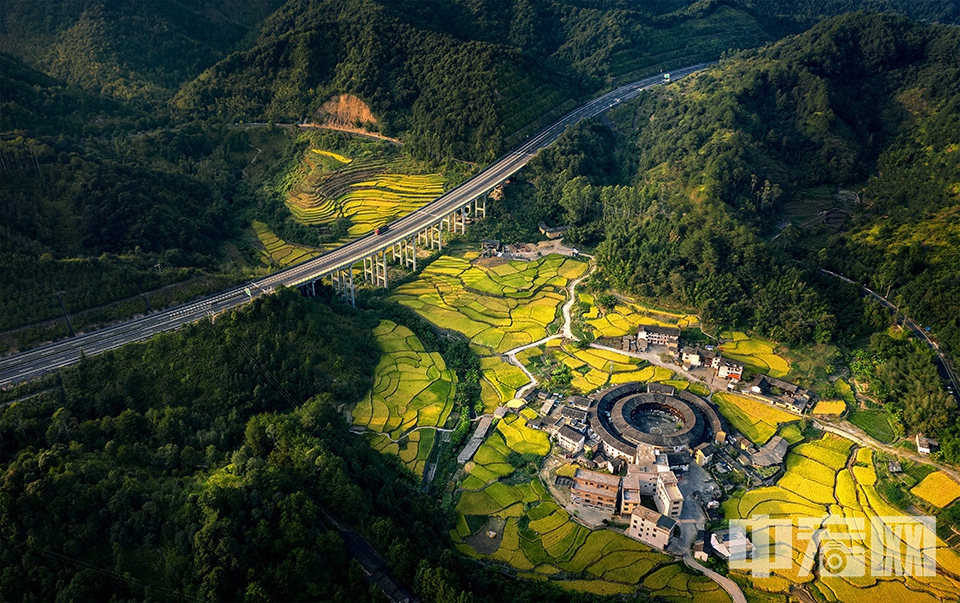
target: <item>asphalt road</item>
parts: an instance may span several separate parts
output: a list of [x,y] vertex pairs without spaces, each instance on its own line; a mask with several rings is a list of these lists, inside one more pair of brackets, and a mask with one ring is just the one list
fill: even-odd
[[[389,232],[380,236],[371,234],[318,257],[242,286],[236,287],[193,302],[137,318],[109,327],[0,359],[0,388],[30,380],[57,369],[77,363],[82,355],[93,356],[119,347],[127,343],[145,340],[159,333],[172,330],[234,308],[281,286],[293,287],[316,280],[335,271],[349,267],[377,251],[384,249],[429,227],[477,197],[490,191],[497,185],[521,169],[542,149],[551,146],[567,127],[587,118],[596,116],[620,103],[636,97],[644,90],[664,83],[663,76],[657,75],[622,86],[577,108],[543,130],[475,176],[431,203],[391,223]],[[670,72],[674,80],[704,68],[709,63],[701,63]]]
[[[885,307],[902,316],[901,324],[926,343],[937,355],[937,369],[944,381],[952,385],[952,394],[960,403],[960,383],[949,361],[940,350],[938,344],[928,336],[925,330],[904,314],[900,314],[900,309],[878,293],[872,290],[865,285],[861,285],[862,290]],[[840,274],[821,268],[821,272],[849,283],[860,284]]]

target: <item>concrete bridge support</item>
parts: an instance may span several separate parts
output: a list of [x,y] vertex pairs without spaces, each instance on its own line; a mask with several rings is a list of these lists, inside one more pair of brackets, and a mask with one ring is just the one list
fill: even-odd
[[331,281],[336,294],[341,296],[344,300],[355,306],[355,289],[353,281],[353,267],[351,266],[345,269],[341,269],[331,273]]
[[385,249],[373,253],[371,256],[364,258],[364,275],[365,281],[372,285],[387,288],[388,286],[386,254]]
[[408,239],[405,239],[401,242],[402,254],[401,262],[412,270],[416,271],[417,260],[416,259],[416,254],[417,248],[415,239],[412,237]]
[[301,294],[307,297],[316,297],[316,281],[312,281],[307,283],[302,284],[297,287]]
[[391,247],[392,259],[395,262],[408,267],[415,271],[416,269],[416,251],[417,241],[420,237],[421,233],[417,233],[417,235],[399,241]]
[[478,218],[486,218],[486,202],[489,196],[489,192],[478,197],[473,200],[473,215]]
[[443,221],[442,220],[429,228],[429,242],[431,251],[435,248],[442,251],[443,242],[442,244]]

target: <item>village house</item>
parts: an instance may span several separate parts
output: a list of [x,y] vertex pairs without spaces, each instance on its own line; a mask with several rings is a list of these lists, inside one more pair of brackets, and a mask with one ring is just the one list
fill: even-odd
[[679,489],[676,475],[671,471],[659,474],[657,484],[655,495],[655,501],[660,512],[661,513],[675,519],[679,519],[684,499]]
[[631,487],[635,484],[640,494],[646,496],[654,496],[656,492],[656,486],[659,474],[668,472],[669,468],[666,462],[650,462],[643,464],[627,464],[627,474],[624,479],[624,488],[627,488],[628,482]]
[[569,228],[569,226],[550,227],[543,222],[538,223],[538,229],[541,234],[549,239],[554,239],[559,237],[565,233]]
[[599,509],[608,511],[612,514],[617,511],[620,486],[620,477],[578,468],[575,472],[571,489],[571,503],[575,505]]
[[676,327],[672,327],[652,325],[641,325],[637,335],[638,349],[645,350],[648,345],[656,345],[665,346],[674,353],[678,352],[681,330]]
[[677,524],[674,519],[642,506],[637,506],[632,510],[630,526],[627,531],[627,535],[662,550],[668,546],[670,538]]
[[494,239],[486,239],[481,241],[482,257],[492,257],[497,255],[497,253],[501,251],[501,241]]
[[636,506],[640,504],[641,497],[640,482],[638,476],[629,474],[622,479],[621,501],[620,508],[620,514],[625,516],[631,514]]
[[708,442],[704,442],[694,448],[694,461],[703,468],[710,463],[715,452],[714,446]]
[[567,405],[579,410],[585,411],[589,410],[593,403],[592,399],[583,396],[575,395],[571,395],[566,400]]
[[681,451],[679,452],[670,452],[666,454],[668,465],[671,470],[685,472],[689,469],[689,465],[693,459],[692,455],[687,451]]
[[681,362],[685,369],[703,367],[718,368],[720,354],[712,350],[704,350],[697,347],[685,346],[681,351]]
[[725,379],[732,382],[737,382],[741,380],[745,366],[743,363],[736,361],[720,357],[720,361],[717,370],[716,375],[718,378]]
[[587,411],[570,406],[564,406],[561,411],[561,416],[571,425],[578,428],[585,427],[587,420]]
[[925,437],[921,432],[915,435],[915,440],[918,453],[926,455],[939,448],[938,441]]
[[593,460],[598,469],[604,469],[608,471],[612,474],[619,474],[626,464],[623,459],[617,458],[608,458],[600,452]]
[[799,414],[803,413],[810,401],[809,391],[801,388],[795,384],[765,375],[758,375],[749,383],[749,392],[769,396],[774,405]]
[[556,435],[559,446],[570,453],[575,454],[579,453],[583,448],[585,441],[585,434],[581,431],[574,428],[569,425],[562,425]]
[[738,527],[734,527],[729,529],[715,532],[711,535],[710,544],[714,551],[725,561],[729,561],[732,555],[738,558],[751,558],[753,553],[753,545],[742,528]]
[[693,556],[697,561],[706,562],[709,558],[709,554],[705,547],[705,534],[703,530],[699,531],[695,541],[692,546]]
[[751,463],[755,468],[759,468],[780,465],[782,464],[789,447],[789,443],[780,436],[776,434],[756,452],[752,453],[750,456]]
[[540,414],[542,417],[546,417],[550,415],[554,408],[556,401],[552,398],[546,400],[541,407]]

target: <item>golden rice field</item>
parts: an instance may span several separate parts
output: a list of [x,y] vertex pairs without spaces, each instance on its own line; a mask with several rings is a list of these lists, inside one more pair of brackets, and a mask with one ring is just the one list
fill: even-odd
[[382,355],[375,371],[374,386],[369,395],[357,403],[351,411],[354,425],[364,427],[377,434],[371,441],[371,445],[379,451],[398,455],[404,463],[420,475],[431,452],[436,435],[435,428],[443,426],[453,408],[456,377],[454,372],[446,368],[443,358],[436,352],[426,353],[420,341],[408,328],[384,319],[374,331]]
[[832,415],[837,416],[843,414],[846,409],[846,403],[842,400],[820,400],[814,407],[812,412],[816,415]]
[[960,497],[960,485],[956,481],[946,474],[941,471],[937,471],[926,476],[918,485],[911,489],[911,493],[938,507],[946,507],[955,500]]
[[745,333],[737,331],[724,331],[719,335],[725,342],[720,346],[723,356],[744,363],[750,372],[767,374],[772,377],[780,378],[786,376],[790,370],[789,361],[774,352],[777,344],[757,337],[749,337]]
[[635,332],[640,325],[649,325],[670,326],[682,328],[698,324],[699,320],[695,315],[672,313],[654,309],[630,302],[620,302],[611,310],[603,312],[596,306],[594,296],[587,293],[579,293],[578,298],[580,302],[588,304],[589,308],[582,316],[585,322],[593,331],[595,336],[612,338],[624,336]]
[[573,379],[571,384],[574,389],[585,394],[609,385],[634,381],[653,382],[666,382],[680,389],[686,389],[690,385],[688,381],[678,380],[669,381],[675,374],[665,367],[654,366],[638,367],[638,360],[613,351],[594,348],[578,349],[571,344],[561,343],[555,346],[540,346],[526,350],[516,356],[528,369],[540,365],[550,366],[564,364],[572,369]]
[[514,397],[517,389],[529,382],[524,372],[499,357],[504,352],[539,340],[549,335],[548,325],[558,321],[559,309],[565,299],[567,282],[586,273],[587,264],[558,255],[550,255],[531,262],[513,261],[500,263],[485,267],[471,262],[476,254],[466,254],[459,256],[442,256],[429,265],[415,281],[399,286],[389,298],[410,308],[436,326],[463,334],[470,339],[472,348],[481,356],[482,372],[481,395],[486,409],[490,410]]
[[[871,449],[858,449],[852,468],[846,468],[852,443],[841,438],[826,435],[820,439],[794,446],[786,458],[786,471],[775,486],[757,488],[740,493],[721,504],[726,518],[736,519],[767,515],[773,518],[795,520],[802,517],[822,519],[829,516],[868,519],[874,516],[902,515],[900,511],[889,506],[875,490],[876,475]],[[830,603],[852,601],[917,601],[956,600],[960,595],[960,582],[941,572],[933,578],[821,577],[818,573],[817,559],[805,557],[806,542],[799,532],[794,532],[794,564],[789,569],[777,569],[771,578],[751,578],[753,587],[761,591],[786,593],[791,584],[808,584]],[[956,575],[960,566],[960,556],[938,539],[937,562],[940,567]]]
[[738,431],[756,444],[761,445],[776,433],[780,424],[793,422],[798,420],[797,416],[755,399],[740,395],[723,392],[718,392],[713,395],[713,401],[717,404],[720,411]]
[[[499,562],[510,566],[528,579],[548,579],[570,591],[613,594],[634,592],[641,587],[668,601],[703,603],[729,601],[728,596],[714,583],[703,576],[686,574],[673,559],[621,534],[608,530],[592,531],[574,522],[566,511],[554,503],[539,480],[512,486],[498,480],[505,464],[501,461],[512,451],[520,451],[507,444],[508,438],[495,431],[477,453],[487,472],[477,470],[477,464],[470,468],[471,473],[463,482],[456,508],[458,518],[451,536],[458,550],[471,557]],[[474,531],[470,528],[483,522],[467,521],[468,517],[481,519],[485,516],[496,516],[506,520],[499,547],[487,556],[479,553],[470,543],[485,538],[481,529]],[[528,445],[526,438],[515,442]]]
[[261,262],[268,266],[278,265],[282,268],[308,260],[319,255],[320,251],[315,249],[285,242],[274,234],[264,222],[252,221],[251,225],[255,232],[259,241],[264,248],[261,252]]
[[376,228],[416,210],[442,195],[445,187],[445,180],[442,174],[412,174],[405,171],[417,168],[406,158],[382,159],[367,156],[356,159],[328,150],[312,149],[305,153],[299,181],[289,191],[285,202],[295,219],[305,224],[316,225],[329,224],[340,218],[348,218],[351,222],[347,239],[353,239],[367,234]]
[[313,153],[329,158],[333,159],[338,162],[344,164],[350,163],[352,159],[331,151],[318,149],[311,149]]

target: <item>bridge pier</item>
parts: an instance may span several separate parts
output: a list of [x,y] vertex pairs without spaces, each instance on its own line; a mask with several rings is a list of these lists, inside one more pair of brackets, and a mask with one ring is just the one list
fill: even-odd
[[372,253],[373,254],[364,258],[364,273],[365,281],[371,285],[386,288],[388,287],[386,255],[386,249]]
[[486,218],[486,202],[489,196],[489,192],[479,196],[473,200],[474,206],[473,212],[475,217],[482,218]]
[[344,269],[338,269],[330,274],[332,285],[336,294],[340,296],[346,301],[355,306],[355,289],[353,281],[353,267],[350,266]]
[[401,253],[402,251],[402,263],[416,272],[416,241],[412,236],[411,238],[402,240]]
[[435,247],[441,251],[442,251],[442,231],[443,222],[441,221],[430,227],[430,247],[432,251]]

